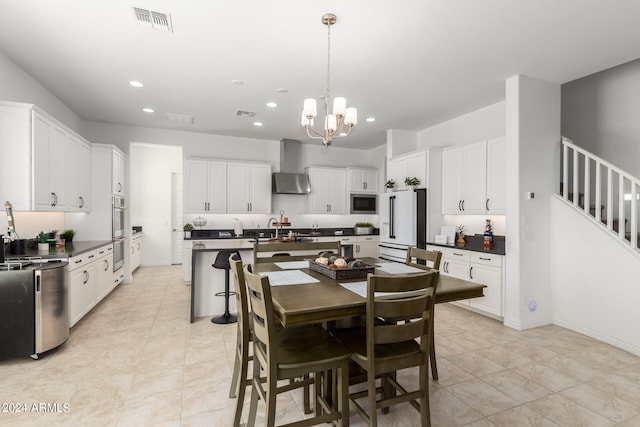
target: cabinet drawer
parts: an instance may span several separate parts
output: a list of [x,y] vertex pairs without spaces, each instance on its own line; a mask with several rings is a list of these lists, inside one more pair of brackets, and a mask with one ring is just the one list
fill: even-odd
[[377,236],[359,236],[358,238],[358,242],[361,243],[379,243],[379,237]]
[[113,244],[109,244],[104,246],[97,249],[96,251],[96,255],[95,259],[110,255],[113,253]]
[[500,267],[502,266],[502,256],[493,254],[481,253],[472,252],[470,255],[470,261],[473,263],[477,263],[491,266]]
[[76,270],[76,269],[84,267],[97,259],[97,250],[91,250],[93,251],[86,252],[80,255],[69,258],[69,267],[68,265],[69,272]]
[[470,252],[466,250],[458,249],[454,248],[438,247],[433,249],[442,251],[443,257],[447,258],[451,258],[456,260],[469,262],[470,258]]

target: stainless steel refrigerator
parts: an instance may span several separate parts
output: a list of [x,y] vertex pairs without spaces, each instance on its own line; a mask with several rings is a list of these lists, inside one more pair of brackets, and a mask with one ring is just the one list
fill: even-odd
[[401,262],[405,262],[407,249],[411,246],[426,248],[427,226],[427,189],[415,189],[381,194],[379,198],[380,214],[380,233],[379,256],[382,259]]

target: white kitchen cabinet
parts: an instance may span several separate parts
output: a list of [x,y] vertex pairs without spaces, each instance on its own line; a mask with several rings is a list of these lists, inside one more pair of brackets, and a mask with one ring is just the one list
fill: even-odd
[[353,168],[347,168],[346,172],[347,174],[347,184],[349,193],[376,194],[378,193],[378,173],[376,169]]
[[[69,175],[76,166],[70,158],[69,146],[73,157],[76,152],[74,143],[82,138],[34,105],[9,102],[0,102],[0,157],[3,161],[0,171],[0,193],[5,200],[10,200],[15,211],[83,211],[74,204],[73,195],[69,193]],[[76,182],[72,182],[71,187],[75,190]]]
[[378,258],[379,254],[379,236],[366,235],[357,236],[357,242],[354,248],[354,258],[360,258],[367,257]]
[[310,167],[305,169],[309,177],[311,188],[311,192],[307,197],[307,207],[308,213],[329,214],[346,214],[346,174],[345,169],[316,167]]
[[499,138],[493,140],[487,141],[486,198],[485,208],[487,214],[506,214],[506,145],[505,138]]
[[428,165],[427,153],[424,149],[416,152],[396,156],[388,160],[387,165],[387,180],[394,180],[397,187],[401,187],[405,185],[405,178],[410,177],[417,177],[420,181],[419,187],[427,187],[427,181],[428,172],[427,163]]
[[68,206],[70,210],[81,212],[89,212],[91,204],[91,147],[89,143],[76,136],[70,136],[67,147],[68,160],[67,177]]
[[112,153],[113,158],[112,163],[112,191],[113,195],[124,197],[125,193],[125,154],[121,151],[114,147]]
[[465,146],[444,149],[442,153],[442,214],[485,214],[486,194],[486,141]]
[[94,250],[69,259],[68,271],[69,277],[69,287],[68,291],[69,307],[69,327],[73,326],[96,304],[98,292],[97,287],[97,278],[95,275],[95,265],[96,251]]
[[142,254],[142,234],[139,232],[133,234],[131,240],[131,246],[130,269],[132,274],[141,264]]
[[503,309],[504,283],[504,256],[455,248],[450,248],[428,245],[427,250],[442,251],[440,270],[441,274],[453,276],[464,280],[468,280],[486,285],[483,291],[484,297],[454,302],[455,305],[470,309],[492,317],[501,319],[504,315]]
[[103,299],[114,288],[113,275],[113,248],[112,244],[110,244],[97,249],[96,254],[96,259],[94,268],[95,272],[97,292],[97,302]]
[[227,212],[227,163],[222,161],[218,161],[199,159],[190,159],[185,162],[185,187],[184,191],[185,197],[185,213],[205,213],[218,214]]
[[34,110],[33,113],[34,178],[35,210],[54,211],[67,211],[67,181],[68,155],[67,151],[69,136],[68,132],[48,118]]
[[271,211],[271,164],[241,162],[243,163],[228,162],[227,165],[227,202],[228,213],[256,213],[269,214]]

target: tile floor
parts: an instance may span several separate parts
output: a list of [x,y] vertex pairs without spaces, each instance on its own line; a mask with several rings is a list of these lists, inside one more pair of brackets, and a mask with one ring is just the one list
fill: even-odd
[[[62,347],[37,361],[26,358],[0,362],[0,426],[229,426],[232,419],[234,400],[227,397],[233,358],[236,325],[213,325],[208,318],[201,318],[193,324],[188,323],[189,289],[181,279],[181,266],[137,269],[132,284],[119,286],[72,330],[70,340]],[[437,305],[436,341],[440,381],[431,383],[431,413],[434,426],[640,426],[640,358],[605,344],[556,326],[549,326],[521,332],[504,327],[498,322],[450,305]],[[417,413],[407,405],[392,408],[390,413],[379,418],[381,426],[419,426]],[[300,394],[295,392],[279,399],[279,419],[285,422],[301,415]],[[351,411],[351,425],[362,426],[363,422]],[[415,372],[407,371],[400,375],[415,380]],[[15,405],[27,411],[17,414]]]

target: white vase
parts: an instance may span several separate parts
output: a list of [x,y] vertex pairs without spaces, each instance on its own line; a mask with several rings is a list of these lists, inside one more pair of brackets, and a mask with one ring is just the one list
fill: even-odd
[[41,252],[48,252],[49,250],[49,243],[38,243],[38,251]]
[[185,234],[185,238],[191,238],[191,231],[185,231],[184,234]]

